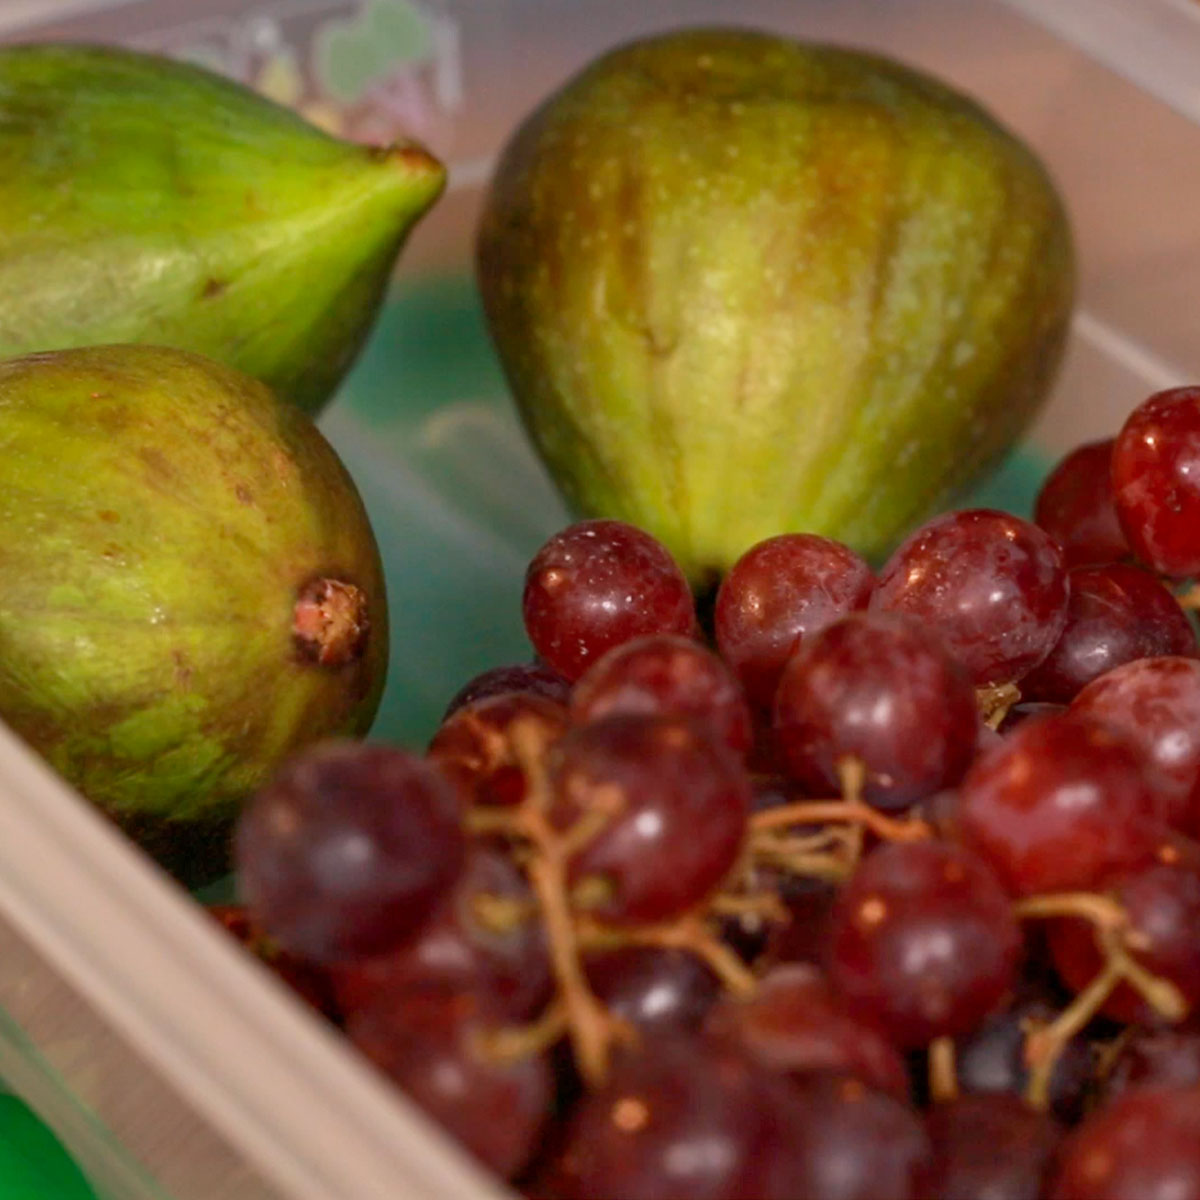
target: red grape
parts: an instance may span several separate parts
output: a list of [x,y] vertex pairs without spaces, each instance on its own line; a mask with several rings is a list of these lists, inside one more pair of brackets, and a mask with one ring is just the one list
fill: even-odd
[[844,1011],[821,971],[815,965],[798,963],[773,966],[761,979],[756,993],[746,998],[725,997],[712,1009],[706,1026],[713,1035],[735,1039],[754,1059],[770,1070],[798,1076],[817,1073],[854,1077],[868,1087],[908,1100],[909,1084],[904,1058],[880,1030]]
[[1062,459],[1046,479],[1036,499],[1035,522],[1055,539],[1062,549],[1067,567],[1114,562],[1130,556],[1129,546],[1121,529],[1114,504],[1111,480],[1111,467],[1114,438],[1082,444]]
[[630,946],[587,956],[584,965],[592,990],[614,1016],[627,1021],[644,1032],[655,1032],[669,1028],[693,1030],[698,1028],[720,992],[719,980],[700,959],[688,952],[672,948]]
[[1200,387],[1179,387],[1155,393],[1131,412],[1115,441],[1111,472],[1114,503],[1125,536],[1136,555],[1155,570],[1167,576],[1181,578],[1200,573]]
[[[512,1022],[535,1018],[553,991],[553,978],[541,919],[525,877],[509,856],[481,844],[471,849],[463,875],[452,897],[415,940],[396,953],[357,964],[334,967],[331,972],[341,1012],[346,1013],[369,1007],[391,993],[430,983],[460,991],[480,991]],[[480,903],[496,899],[530,909],[528,918],[501,931],[486,921],[479,908]]]
[[616,520],[590,520],[572,525],[554,536],[536,553],[527,570],[523,602],[525,628],[540,657],[573,683],[598,657],[620,644],[645,634],[664,633],[693,636],[698,628],[693,598],[686,578],[665,547],[640,529]]
[[776,686],[786,662],[802,642],[839,617],[866,605],[875,579],[865,561],[846,546],[814,534],[790,532],[765,540],[748,549],[729,571],[718,590],[714,616],[714,632],[719,651],[739,677],[752,703],[767,710],[773,705]]
[[907,618],[881,613],[854,613],[835,622],[807,640],[787,665],[777,691],[775,713],[776,738],[789,772],[810,791],[827,794],[839,790],[838,761],[852,755],[866,767],[865,800],[882,808],[902,808],[959,780],[973,756],[978,720],[974,690],[962,669],[949,657],[935,637]]
[[691,1200],[793,1200],[806,1194],[797,1184],[793,1159],[799,1104],[786,1084],[726,1046],[710,1039],[665,1032],[614,1062],[607,1084],[583,1096],[570,1115],[553,1177],[554,1193],[566,1200],[645,1200],[686,1197]]
[[1168,1028],[1147,1030],[1131,1030],[1131,1036],[1124,1040],[1117,1057],[1105,1081],[1105,1097],[1110,1100],[1132,1088],[1149,1086],[1178,1088],[1200,1085],[1200,1031]]
[[1137,567],[1123,564],[1102,565],[1069,571],[1070,591],[1067,621],[1061,636],[1046,659],[1021,680],[1021,692],[1027,699],[1066,703],[1095,678],[1127,662],[1163,655],[1195,656],[1197,652],[1196,634],[1178,601],[1154,576]]
[[602,812],[608,816],[600,830],[575,853],[570,864],[573,882],[595,877],[607,883],[607,894],[589,910],[602,921],[620,923],[652,923],[677,916],[704,899],[725,878],[737,859],[747,827],[751,790],[748,774],[734,755],[687,719],[622,714],[606,717],[572,730],[551,752],[551,779],[554,795],[550,818],[562,830]]
[[1120,666],[1087,685],[1070,705],[1073,713],[1108,725],[1134,747],[1153,771],[1153,782],[1164,803],[1166,820],[1174,827],[1193,835],[1200,831],[1200,661],[1174,656],[1140,660]]
[[1039,1200],[1062,1132],[1053,1120],[1025,1105],[1017,1096],[1004,1093],[969,1096],[933,1107],[927,1119],[934,1163],[928,1194],[950,1200]]
[[974,763],[959,787],[957,829],[960,840],[986,859],[1012,894],[1027,896],[1045,892],[1085,890],[1116,871],[1150,860],[1157,839],[1163,804],[1149,784],[1137,753],[1121,738],[1103,725],[1067,713],[1026,720]]
[[[1111,882],[1107,888],[1124,908],[1129,920],[1131,953],[1150,973],[1174,983],[1190,1006],[1200,1003],[1200,873],[1194,867],[1172,863],[1153,863]],[[1054,961],[1066,983],[1075,991],[1082,990],[1103,966],[1089,923],[1065,919],[1053,921],[1048,932]],[[1152,1024],[1161,1019],[1150,1005],[1129,986],[1122,983],[1108,998],[1102,1012],[1124,1023]]]
[[739,685],[721,660],[694,640],[671,635],[650,635],[624,643],[606,653],[585,672],[575,684],[570,709],[572,719],[579,724],[613,713],[682,716],[704,722],[713,734],[742,757],[750,748],[752,737],[751,718]]
[[906,613],[941,634],[951,654],[964,664],[977,685],[1003,684],[1020,678],[1045,658],[1061,634],[1066,619],[1068,583],[1061,550],[1043,529],[1010,514],[984,508],[946,513],[918,529],[896,551],[881,572],[870,602],[870,610]]
[[799,1165],[790,1200],[928,1200],[931,1150],[928,1138],[917,1113],[891,1096],[869,1090],[857,1080],[812,1076],[797,1085],[803,1105],[795,1152]]
[[455,783],[470,802],[486,805],[515,806],[525,800],[527,781],[509,735],[518,721],[535,727],[542,742],[548,746],[565,732],[569,724],[569,714],[563,705],[536,694],[517,692],[481,698],[458,708],[438,729],[427,750],[427,758]]
[[547,665],[536,663],[507,665],[486,670],[468,681],[454,696],[447,706],[442,718],[443,723],[465,705],[494,696],[516,693],[531,693],[565,706],[569,702],[571,683]]
[[284,949],[322,964],[356,961],[394,951],[420,933],[452,892],[463,867],[465,847],[456,792],[430,764],[397,748],[333,741],[306,751],[278,770],[272,781],[251,800],[239,819],[234,844],[239,890],[255,921]]
[[1066,1139],[1059,1157],[1056,1174],[1048,1193],[1049,1200],[1197,1200],[1200,1196],[1200,1088],[1145,1088],[1132,1089],[1108,1106],[1095,1111]]
[[499,1028],[503,1022],[478,993],[423,986],[381,997],[376,1004],[351,1014],[346,1030],[353,1043],[417,1104],[486,1165],[506,1178],[517,1174],[529,1160],[550,1112],[553,1079],[546,1058],[535,1056],[503,1060],[487,1051],[486,1034]]
[[831,939],[830,978],[852,1011],[879,1023],[896,1044],[915,1049],[939,1037],[967,1034],[999,1005],[1015,980],[1023,942],[1009,900],[985,863],[967,850],[943,842],[880,845],[863,860],[840,896]]

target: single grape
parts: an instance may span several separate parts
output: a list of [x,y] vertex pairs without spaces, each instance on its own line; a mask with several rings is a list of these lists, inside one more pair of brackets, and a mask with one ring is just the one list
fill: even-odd
[[[958,1042],[955,1055],[958,1083],[963,1092],[970,1094],[1006,1094],[1022,1098],[1029,1084],[1029,1067],[1025,1051],[1030,1032],[1046,1026],[1056,1018],[1064,1005],[1045,989],[1026,986],[1019,989],[1012,1003],[986,1020],[977,1030]],[[1074,1123],[1081,1115],[1093,1073],[1093,1055],[1087,1038],[1080,1033],[1069,1040],[1054,1065],[1049,1082],[1050,1111],[1063,1122]]]
[[984,861],[961,847],[932,840],[920,843],[880,845],[863,860],[840,895],[831,937],[830,978],[852,1012],[878,1023],[898,1046],[917,1048],[941,1036],[959,1036],[971,1032],[1000,1005],[1016,978],[1023,941],[1008,898]]
[[1006,1092],[962,1097],[951,1102],[934,1106],[926,1121],[932,1147],[933,1167],[928,1194],[950,1200],[1039,1200],[1062,1132],[1053,1120],[1027,1106],[1017,1097]]
[[1125,537],[1139,559],[1162,574],[1179,579],[1200,573],[1200,387],[1178,387],[1155,393],[1131,412],[1114,442],[1111,477],[1115,508]]
[[765,1068],[801,1078],[814,1073],[856,1078],[866,1086],[908,1101],[909,1083],[905,1062],[897,1049],[878,1028],[845,1012],[821,970],[812,964],[786,963],[773,966],[761,979],[757,991],[746,999],[727,995],[712,1008],[706,1026],[712,1035],[732,1039]]
[[[1117,878],[1106,888],[1124,908],[1129,920],[1131,955],[1152,974],[1173,983],[1191,1007],[1200,1002],[1200,873],[1193,866],[1173,863],[1154,863]],[[1081,990],[1101,970],[1102,962],[1089,924],[1071,918],[1053,921],[1048,932],[1054,962],[1065,982],[1074,990]],[[1121,983],[1105,1003],[1103,1013],[1123,1023],[1155,1024],[1163,1019],[1135,990]]]
[[773,706],[776,685],[787,661],[803,641],[838,618],[866,605],[875,579],[864,559],[842,544],[811,533],[789,533],[768,539],[748,549],[729,571],[718,590],[714,616],[714,633],[719,652],[739,677],[753,705],[768,710]]
[[523,602],[525,627],[535,649],[547,664],[573,682],[605,652],[638,636],[660,633],[694,636],[698,628],[694,602],[688,582],[668,551],[655,538],[631,525],[615,520],[590,520],[571,525],[551,538],[532,559],[526,574]]
[[1086,890],[1113,873],[1149,860],[1155,847],[1163,803],[1150,786],[1137,753],[1120,736],[1098,723],[1067,713],[1026,720],[973,764],[959,787],[957,826],[959,840],[986,860],[1010,892],[1021,897],[1048,892]]
[[553,991],[553,978],[542,919],[523,873],[508,855],[483,844],[471,848],[464,872],[450,900],[416,939],[394,954],[330,969],[341,1013],[351,1013],[385,1001],[388,994],[432,984],[457,991],[482,993],[511,1022],[531,1021],[541,1011]]
[[668,1028],[687,1030],[698,1029],[721,990],[719,980],[700,959],[687,951],[671,948],[630,946],[587,956],[584,965],[592,990],[614,1016],[624,1020],[645,1033],[655,1033]]
[[245,906],[238,904],[208,905],[206,911],[241,945],[247,949],[292,991],[316,1011],[327,1018],[336,1019],[339,1010],[330,973],[322,968],[279,949],[254,924]]
[[787,664],[776,694],[775,734],[789,773],[813,793],[829,795],[839,791],[838,762],[851,755],[866,767],[865,800],[886,810],[902,808],[959,780],[973,756],[978,722],[975,693],[967,676],[931,634],[906,617],[880,613],[855,613],[838,620],[810,638]]
[[799,1102],[785,1083],[716,1040],[665,1031],[615,1060],[605,1085],[584,1095],[571,1112],[551,1178],[552,1193],[564,1200],[657,1200],[674,1197],[702,1200],[796,1200],[805,1194],[797,1185],[795,1126],[800,1115]]
[[1171,826],[1193,835],[1200,832],[1200,661],[1174,656],[1139,660],[1114,669],[1086,686],[1070,705],[1073,713],[1108,725],[1130,743],[1152,770],[1155,789],[1163,799],[1165,818]]
[[1061,460],[1044,482],[1035,502],[1035,522],[1055,539],[1062,548],[1066,565],[1072,567],[1116,562],[1130,555],[1129,546],[1121,529],[1114,504],[1111,480],[1111,467],[1114,438],[1080,445]]
[[239,891],[255,922],[285,950],[322,964],[361,960],[393,951],[418,935],[449,897],[461,874],[466,850],[456,792],[431,765],[399,749],[349,742],[332,742],[307,750],[279,769],[272,781],[250,800],[239,820],[233,845]]
[[869,604],[871,611],[903,612],[941,635],[950,653],[966,667],[976,685],[994,685],[1018,680],[1045,658],[1060,636],[1066,620],[1069,587],[1061,549],[1042,529],[1011,514],[981,508],[947,513],[919,528],[899,547],[882,570]]
[[565,678],[548,666],[540,663],[520,663],[491,668],[472,678],[453,696],[442,717],[443,723],[465,705],[494,696],[518,693],[531,693],[564,706],[569,702],[571,684]]
[[457,709],[437,730],[427,750],[427,756],[459,789],[469,802],[484,805],[515,806],[525,800],[527,781],[511,735],[518,722],[531,728],[543,746],[549,746],[564,734],[570,723],[567,709],[560,703],[535,694],[520,692],[502,694],[475,700]]
[[422,986],[380,997],[379,1002],[350,1016],[346,1030],[353,1044],[429,1115],[481,1161],[506,1179],[518,1174],[529,1161],[548,1118],[552,1096],[552,1076],[545,1057],[502,1058],[489,1049],[486,1036],[503,1026],[502,1017],[477,993]]
[[869,1090],[858,1080],[813,1076],[796,1085],[804,1107],[795,1152],[800,1164],[790,1200],[919,1200],[928,1200],[931,1147],[922,1122],[914,1110],[889,1095]]
[[1060,637],[1047,658],[1021,680],[1021,692],[1026,699],[1067,703],[1088,683],[1124,663],[1164,655],[1197,656],[1197,642],[1192,626],[1176,597],[1151,574],[1132,565],[1110,564],[1070,570],[1070,593],[1067,621]]
[[750,714],[738,683],[721,660],[694,640],[671,635],[650,635],[624,643],[609,651],[589,667],[575,684],[570,709],[572,719],[579,724],[615,713],[688,717],[705,723],[713,735],[742,757],[751,747],[752,731]]
[[1131,1089],[1149,1086],[1158,1087],[1185,1088],[1200,1085],[1200,1032],[1188,1029],[1163,1028],[1146,1030],[1134,1029],[1123,1041],[1115,1061],[1104,1082],[1104,1096],[1109,1101]]
[[1113,1103],[1090,1114],[1064,1141],[1047,1200],[1198,1200],[1200,1196],[1200,1088],[1145,1088],[1132,1089]]
[[736,757],[702,728],[685,719],[622,714],[603,718],[572,730],[551,752],[552,822],[561,830],[604,817],[596,833],[572,854],[571,881],[598,885],[587,907],[600,920],[615,923],[652,923],[675,917],[699,903],[722,882],[738,858],[747,825],[751,791],[749,776]]

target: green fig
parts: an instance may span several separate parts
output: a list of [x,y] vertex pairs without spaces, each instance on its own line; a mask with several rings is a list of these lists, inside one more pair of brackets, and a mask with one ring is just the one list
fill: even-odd
[[416,143],[378,149],[338,140],[239,84],[192,65],[137,52],[81,46],[23,45],[0,49],[0,356],[105,343],[172,344],[216,359],[258,378],[311,414],[320,410],[352,363],[372,324],[408,232],[441,193],[445,175],[442,165]]
[[944,505],[1001,458],[1045,398],[1062,353],[1075,291],[1069,220],[1048,174],[1031,150],[972,102],[933,79],[882,57],[746,31],[700,30],[668,34],[616,48],[569,81],[522,124],[502,154],[478,230],[477,273],[490,331],[526,427],[568,502],[582,515],[622,518],[659,536],[697,583],[725,571],[752,543],[783,531],[807,530],[838,538],[876,560],[911,526]]
[[380,555],[357,490],[335,453],[307,416],[240,372],[185,351],[145,346],[111,346],[40,353],[0,364],[0,718],[83,793],[187,883],[214,877],[225,867],[229,828],[242,799],[261,785],[283,757],[324,736],[365,735],[380,700],[387,663],[387,613]]

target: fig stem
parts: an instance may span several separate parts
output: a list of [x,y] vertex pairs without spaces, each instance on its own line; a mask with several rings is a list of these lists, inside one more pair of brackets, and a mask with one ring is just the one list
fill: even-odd
[[947,1036],[934,1039],[930,1044],[928,1050],[928,1072],[930,1095],[935,1103],[947,1103],[957,1099],[959,1094],[956,1061],[956,1048],[953,1039]]

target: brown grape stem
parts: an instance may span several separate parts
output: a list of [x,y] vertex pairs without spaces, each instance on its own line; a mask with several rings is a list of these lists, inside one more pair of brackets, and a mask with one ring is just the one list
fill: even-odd
[[1021,695],[1019,688],[1013,683],[985,686],[976,689],[976,699],[982,721],[994,730],[998,728],[1012,707],[1020,701]]
[[769,891],[762,891],[742,895],[723,893],[714,896],[709,903],[708,909],[714,916],[736,918],[753,918],[769,923],[786,923],[790,918],[787,908],[776,893]]
[[469,904],[473,917],[488,931],[503,935],[513,932],[537,917],[538,905],[525,899],[485,892],[477,892],[471,896]]
[[1200,583],[1192,583],[1183,591],[1178,593],[1176,597],[1180,605],[1186,610],[1200,610]]
[[1042,919],[1068,917],[1086,920],[1098,929],[1123,929],[1128,923],[1128,917],[1121,905],[1110,898],[1096,893],[1079,892],[1051,893],[1018,900],[1014,905],[1014,913],[1020,919]]
[[1099,1011],[1121,979],[1121,973],[1115,965],[1108,963],[1092,981],[1053,1022],[1027,1036],[1024,1051],[1026,1063],[1031,1070],[1025,1098],[1031,1107],[1043,1112],[1048,1108],[1050,1085],[1054,1067],[1070,1040],[1084,1028]]
[[539,1056],[555,1045],[568,1032],[568,1015],[564,1005],[557,1001],[550,1004],[538,1020],[528,1025],[502,1028],[484,1033],[481,1038],[481,1052],[491,1061],[503,1064]]
[[928,1071],[930,1095],[934,1103],[948,1103],[958,1098],[958,1086],[955,1043],[951,1037],[939,1037],[932,1042],[928,1049]]
[[1188,1002],[1176,986],[1168,980],[1154,975],[1138,963],[1122,940],[1120,929],[1103,929],[1096,932],[1097,943],[1108,964],[1118,972],[1122,980],[1139,993],[1144,1000],[1166,1021],[1176,1023],[1185,1018],[1189,1010]]
[[756,813],[750,819],[751,830],[753,834],[798,825],[812,825],[835,822],[861,825],[884,841],[911,842],[929,840],[933,835],[932,827],[919,817],[892,818],[857,799],[821,801],[802,801]]
[[740,995],[749,995],[757,989],[757,978],[736,953],[697,916],[688,916],[674,923],[626,929],[618,929],[585,919],[580,921],[578,932],[581,945],[590,949],[614,949],[631,945],[650,946],[685,950],[701,960],[715,973],[727,990]]

